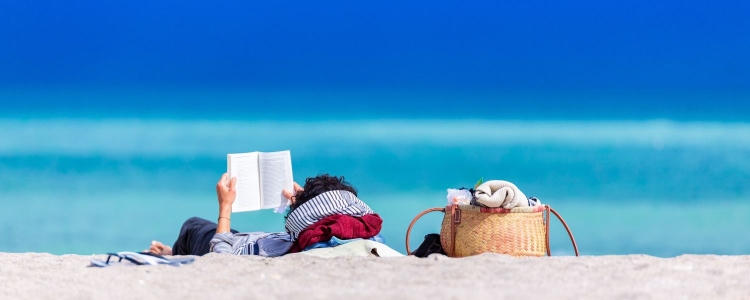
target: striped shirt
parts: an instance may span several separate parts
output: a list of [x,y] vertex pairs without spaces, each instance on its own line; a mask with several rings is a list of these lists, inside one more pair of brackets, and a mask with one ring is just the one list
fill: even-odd
[[237,233],[226,232],[222,233],[216,233],[210,242],[210,251],[214,253],[227,253],[235,255],[256,255],[268,257],[274,257],[283,255],[288,252],[292,245],[290,235],[284,232],[279,233],[257,232]]
[[297,239],[302,231],[317,222],[327,217],[340,214],[355,217],[361,217],[365,215],[374,213],[372,209],[351,192],[340,190],[336,190],[323,193],[307,201],[292,211],[287,218],[285,226],[293,241]]

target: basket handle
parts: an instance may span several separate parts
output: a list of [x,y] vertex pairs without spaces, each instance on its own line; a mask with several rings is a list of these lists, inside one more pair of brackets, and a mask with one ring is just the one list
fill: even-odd
[[552,212],[559,220],[562,224],[566,230],[571,240],[576,256],[579,256],[579,252],[578,249],[577,244],[572,234],[572,233],[567,224],[558,212],[557,212],[549,206],[547,205],[545,209],[546,213],[546,236],[547,252],[547,256],[551,256],[549,240],[549,236],[550,212]]
[[440,211],[444,213],[445,213],[445,208],[439,207],[434,207],[436,208],[431,208],[424,211],[417,215],[412,221],[409,226],[407,230],[406,237],[406,247],[407,255],[412,255],[409,245],[410,239],[410,234],[413,226],[417,221],[420,218],[426,214],[432,212]]

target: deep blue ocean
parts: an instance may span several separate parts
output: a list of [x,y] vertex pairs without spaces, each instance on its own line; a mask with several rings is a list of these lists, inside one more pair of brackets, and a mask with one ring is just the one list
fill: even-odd
[[[7,1],[0,3],[0,252],[97,253],[144,250],[153,239],[173,243],[182,221],[193,216],[216,219],[217,207],[214,185],[226,168],[226,153],[291,150],[295,181],[322,173],[342,175],[358,188],[360,197],[385,219],[383,234],[390,247],[403,252],[405,231],[412,218],[426,208],[445,205],[446,189],[472,186],[479,178],[507,180],[559,211],[571,227],[583,255],[644,254],[668,257],[687,253],[750,254],[750,26],[748,1],[628,1],[544,1],[455,3],[447,1],[394,1],[362,3],[348,1],[264,3],[176,1],[114,3],[83,0],[52,3],[41,1]],[[267,210],[233,215],[233,228],[243,231],[283,231],[284,217]],[[573,253],[562,227],[553,221],[551,247],[555,256]],[[439,231],[440,215],[423,218],[415,229],[413,245],[425,234]]]

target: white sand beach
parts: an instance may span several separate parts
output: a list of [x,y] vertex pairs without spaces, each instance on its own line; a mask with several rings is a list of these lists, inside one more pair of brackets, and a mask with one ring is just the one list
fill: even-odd
[[322,258],[298,254],[275,258],[245,257],[212,254],[197,258],[193,264],[175,267],[165,265],[153,266],[130,266],[122,265],[105,268],[87,267],[91,259],[105,256],[0,253],[0,299],[313,299],[595,299],[750,299],[750,256],[685,255],[666,259],[642,255],[612,256],[519,258],[491,254],[458,259],[435,255],[425,259],[413,257],[382,258],[370,257]]

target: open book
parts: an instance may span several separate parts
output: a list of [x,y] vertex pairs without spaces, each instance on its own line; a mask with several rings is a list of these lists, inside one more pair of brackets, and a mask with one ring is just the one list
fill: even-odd
[[255,152],[235,154],[228,154],[227,163],[227,171],[229,178],[237,177],[236,186],[237,196],[232,208],[234,212],[240,212],[257,210],[269,208],[276,208],[286,203],[287,199],[282,194],[283,189],[293,191],[293,181],[290,151],[281,151],[279,152]]

